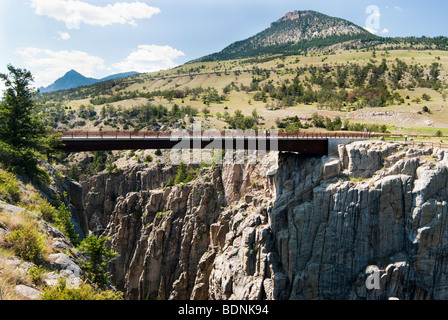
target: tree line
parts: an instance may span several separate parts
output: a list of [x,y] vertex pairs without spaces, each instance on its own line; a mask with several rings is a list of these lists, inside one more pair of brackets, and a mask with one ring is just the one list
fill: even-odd
[[[395,90],[407,88],[411,89],[419,87],[439,90],[444,86],[439,77],[442,70],[442,65],[436,61],[426,68],[418,64],[408,64],[404,61],[397,58],[391,65],[384,59],[378,64],[373,59],[364,66],[352,63],[340,66],[310,66],[296,69],[296,75],[292,81],[287,79],[276,85],[272,79],[262,82],[258,81],[253,77],[253,100],[267,102],[269,98],[280,103],[282,107],[293,106],[299,104],[310,104],[317,103],[320,108],[336,109],[341,110],[349,106],[355,106],[355,108],[372,107],[382,107],[396,103],[399,104],[404,103],[404,99]],[[272,102],[266,108],[272,108]]]

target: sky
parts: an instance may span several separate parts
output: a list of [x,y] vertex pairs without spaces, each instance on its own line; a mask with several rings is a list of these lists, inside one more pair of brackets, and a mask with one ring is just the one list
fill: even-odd
[[289,12],[297,10],[314,10],[332,16],[346,19],[379,35],[388,37],[403,36],[448,36],[448,21],[445,16],[448,11],[448,0],[326,0],[141,0],[0,0],[0,73],[6,73],[8,64],[32,71],[36,87],[47,86],[73,68],[87,77],[102,78],[112,74],[131,71],[148,72],[168,69],[206,55],[220,51],[233,42],[245,39],[263,30]]

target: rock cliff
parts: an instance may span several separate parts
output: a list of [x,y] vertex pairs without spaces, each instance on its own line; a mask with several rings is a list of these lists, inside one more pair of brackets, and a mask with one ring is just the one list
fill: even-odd
[[[447,197],[448,153],[442,150],[415,148],[396,143],[374,142],[356,142],[340,148],[336,157],[303,158],[295,154],[270,153],[268,157],[255,164],[213,166],[201,169],[196,179],[189,183],[166,187],[167,180],[175,174],[176,168],[151,166],[134,167],[116,176],[101,174],[83,181],[85,206],[90,228],[109,237],[109,247],[119,253],[110,266],[114,282],[128,299],[448,299],[448,265],[446,261],[448,239],[447,216]],[[378,274],[378,289],[368,289],[365,282],[371,274]]]

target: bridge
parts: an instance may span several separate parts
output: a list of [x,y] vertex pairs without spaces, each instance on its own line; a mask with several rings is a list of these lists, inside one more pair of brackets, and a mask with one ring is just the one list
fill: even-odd
[[357,140],[361,140],[369,138],[365,133],[353,132],[326,132],[304,133],[284,133],[258,132],[252,131],[252,135],[242,131],[208,132],[166,131],[162,132],[108,131],[66,131],[62,133],[62,144],[59,148],[66,152],[104,151],[121,150],[156,149],[170,149],[174,148],[193,149],[258,150],[296,152],[303,155],[312,156],[321,156],[328,155],[338,144],[347,143]]

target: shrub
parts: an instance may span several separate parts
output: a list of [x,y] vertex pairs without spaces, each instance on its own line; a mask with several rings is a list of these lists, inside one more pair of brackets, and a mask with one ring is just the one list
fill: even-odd
[[108,176],[109,175],[116,175],[120,174],[120,170],[117,166],[116,164],[109,164],[107,167]]
[[13,250],[15,255],[16,255],[27,261],[33,262],[37,262],[42,256],[45,251],[44,241],[45,241],[44,237],[40,235],[37,229],[31,225],[25,225],[18,228],[12,231],[6,236],[6,240],[9,245]]
[[424,93],[422,96],[422,99],[426,101],[430,101],[431,100],[431,96],[427,95],[429,94]]
[[46,272],[46,270],[41,266],[35,267],[37,266],[33,266],[29,268],[28,273],[30,276],[34,284],[39,285],[43,284],[43,276]]
[[93,156],[93,161],[88,165],[87,172],[91,174],[96,174],[99,172],[103,171],[106,167],[107,157],[108,159],[107,153],[104,151],[95,151],[93,152],[94,158]]
[[57,286],[50,286],[46,287],[40,297],[41,300],[52,300],[50,301],[59,300],[122,300],[123,293],[118,291],[108,290],[100,290],[95,286],[93,286],[87,283],[83,283],[77,288],[70,288],[66,286],[66,281],[60,280]]
[[0,198],[3,198],[4,200],[16,203],[20,201],[20,186],[18,181],[15,176],[11,173],[1,170],[0,171]]
[[39,204],[37,210],[37,214],[44,220],[48,222],[53,222],[54,220],[56,210],[55,207],[50,204],[47,200],[43,199],[42,199]]

